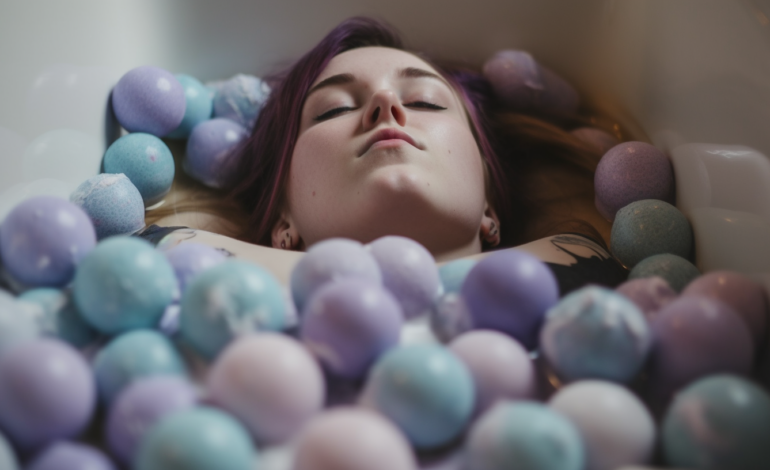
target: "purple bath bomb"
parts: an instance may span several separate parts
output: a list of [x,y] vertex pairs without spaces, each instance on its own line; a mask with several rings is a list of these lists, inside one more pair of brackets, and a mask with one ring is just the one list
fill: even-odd
[[186,103],[184,88],[174,75],[167,71],[157,67],[147,66],[141,66],[128,71],[117,83],[112,92],[112,105],[116,116],[121,125],[130,132],[145,132],[159,137],[163,137],[178,127],[185,115]]
[[645,199],[655,199],[674,204],[674,177],[671,163],[665,154],[650,144],[634,141],[622,143],[610,149],[601,159],[596,169],[594,177],[595,203],[598,210],[606,219],[613,221],[617,211],[633,202]]
[[381,285],[367,281],[350,278],[333,283],[329,283],[317,290],[310,299],[305,309],[300,331],[300,336],[304,344],[333,375],[354,379],[362,378],[374,362],[385,352],[398,344],[404,317],[402,309],[397,300]]
[[461,295],[465,300],[476,328],[499,330],[512,336],[530,350],[537,346],[538,339],[546,310],[555,305],[559,298],[559,288],[555,277],[547,265],[533,255],[520,250],[513,249],[493,253],[477,263],[467,276],[461,290]]
[[457,292],[448,292],[441,296],[436,302],[431,310],[430,317],[430,326],[433,333],[440,341],[447,343],[462,334],[473,329],[473,321],[471,315],[465,302],[461,295]]
[[116,468],[110,460],[103,452],[96,448],[88,445],[73,442],[63,441],[55,443],[48,447],[33,459],[26,468],[26,470],[60,470],[64,469],[81,470],[115,470]]
[[613,135],[601,129],[589,127],[581,127],[570,131],[571,134],[598,151],[602,154],[604,154],[612,148],[621,142]]
[[666,280],[658,276],[651,276],[653,277],[633,279],[625,282],[615,289],[615,291],[625,296],[638,306],[649,322],[653,320],[660,309],[677,298],[677,294],[670,286]]
[[221,251],[211,246],[200,243],[190,242],[176,245],[164,252],[164,254],[174,270],[180,287],[180,293],[184,293],[186,287],[197,274],[226,260],[227,256]]
[[192,131],[187,142],[186,155],[183,166],[186,173],[207,186],[220,189],[229,177],[232,163],[231,158],[241,142],[248,137],[248,132],[243,126],[236,122],[225,118],[215,118],[198,124]]
[[743,318],[747,325],[757,346],[761,345],[765,339],[767,324],[768,306],[762,286],[746,276],[736,272],[728,271],[713,271],[705,274],[695,279],[682,291],[682,295],[696,295],[708,297],[722,302],[728,305]]
[[517,111],[534,113],[555,116],[571,116],[576,113],[579,105],[579,96],[576,90],[565,80],[547,68],[542,66],[527,52],[514,50],[504,50],[498,52],[483,65],[483,73],[492,86],[495,93],[505,105]]
[[96,246],[96,233],[89,217],[81,208],[65,199],[49,196],[38,196],[26,200],[15,207],[0,225],[0,256],[6,270],[18,281],[30,287],[63,287],[72,280],[77,266],[85,255]]

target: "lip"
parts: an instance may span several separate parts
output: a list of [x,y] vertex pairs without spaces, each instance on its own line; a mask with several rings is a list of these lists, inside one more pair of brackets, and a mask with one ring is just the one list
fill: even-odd
[[389,140],[402,140],[419,149],[421,148],[412,137],[406,133],[397,129],[391,128],[387,128],[376,132],[366,141],[358,155],[359,157],[363,155],[377,142]]

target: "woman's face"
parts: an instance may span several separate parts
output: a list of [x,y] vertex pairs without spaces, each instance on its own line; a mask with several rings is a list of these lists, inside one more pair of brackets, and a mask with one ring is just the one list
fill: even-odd
[[447,82],[428,63],[409,53],[384,47],[369,47],[351,50],[334,57],[312,86],[303,107],[301,125],[292,160],[288,186],[286,219],[307,246],[329,237],[348,237],[365,243],[385,235],[395,234],[412,238],[422,243],[435,255],[470,248],[469,252],[480,252],[479,231],[486,205],[482,159],[460,99]]

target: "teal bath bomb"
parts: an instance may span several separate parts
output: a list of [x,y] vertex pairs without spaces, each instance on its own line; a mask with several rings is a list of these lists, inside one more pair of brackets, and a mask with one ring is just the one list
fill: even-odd
[[629,279],[646,278],[654,276],[659,276],[666,280],[674,291],[679,293],[694,279],[701,275],[697,267],[687,260],[679,256],[671,254],[660,254],[648,257],[637,264],[629,273]]

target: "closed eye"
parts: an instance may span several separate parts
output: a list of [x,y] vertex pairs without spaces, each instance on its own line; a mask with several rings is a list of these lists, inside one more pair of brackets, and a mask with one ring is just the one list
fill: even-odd
[[404,106],[412,108],[424,109],[437,110],[444,110],[448,108],[433,103],[422,101],[414,101],[416,102],[406,103]]
[[340,107],[332,109],[319,115],[314,118],[314,121],[323,121],[329,119],[338,115],[354,109],[356,108],[346,106],[344,107]]

